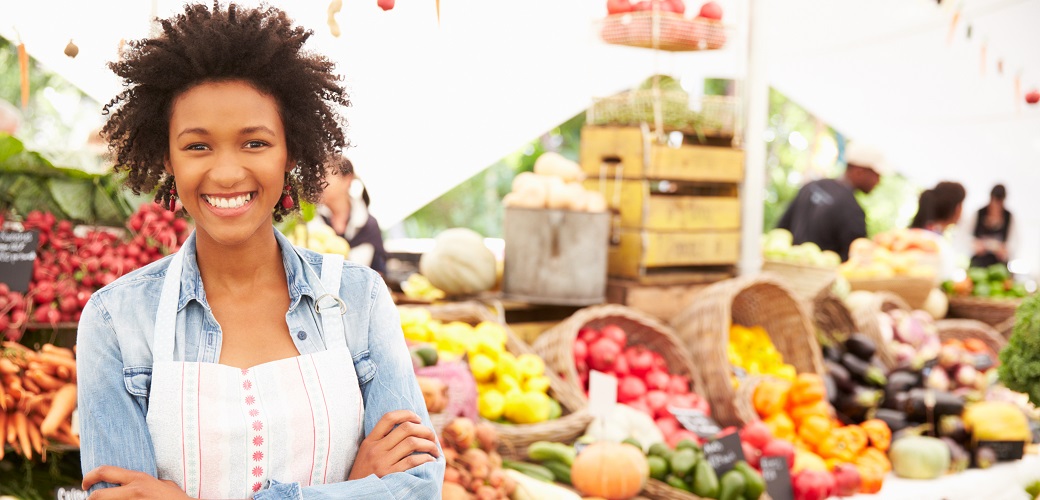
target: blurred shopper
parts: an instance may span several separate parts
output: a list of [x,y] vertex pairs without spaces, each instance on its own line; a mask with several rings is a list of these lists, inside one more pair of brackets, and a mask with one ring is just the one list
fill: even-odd
[[811,182],[803,186],[778,223],[776,227],[789,230],[793,235],[793,244],[813,242],[823,250],[830,250],[839,254],[843,261],[848,260],[849,246],[855,239],[867,237],[865,213],[855,198],[855,190],[869,194],[878,184],[882,175],[887,174],[887,167],[881,152],[867,145],[853,142],[846,149],[846,171],[840,179],[823,179]]
[[939,183],[933,188],[925,191],[920,195],[918,211],[911,224],[911,228],[921,229],[932,235],[939,247],[939,273],[941,279],[953,279],[956,268],[956,257],[950,241],[946,236],[947,229],[957,224],[961,218],[963,203],[967,193],[961,183],[945,181]]
[[1007,265],[1009,258],[1009,244],[1012,233],[1012,214],[1005,208],[1006,190],[1005,185],[997,184],[992,188],[989,203],[975,213],[975,219],[969,227],[973,227],[974,242],[971,263],[971,267],[987,267],[994,264],[1000,264]]
[[325,177],[328,184],[324,190],[318,212],[329,226],[339,235],[347,240],[350,245],[349,261],[368,266],[385,277],[387,256],[383,244],[382,233],[377,221],[368,211],[370,199],[362,181],[356,177],[352,163],[349,159],[341,158],[339,168],[330,169],[335,174]]

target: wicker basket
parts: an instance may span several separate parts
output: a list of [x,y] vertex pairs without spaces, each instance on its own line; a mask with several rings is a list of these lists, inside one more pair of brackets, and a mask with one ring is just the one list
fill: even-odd
[[941,340],[956,340],[977,339],[982,341],[995,354],[999,354],[1008,341],[994,328],[980,321],[967,319],[947,319],[935,322]]
[[723,47],[726,42],[726,31],[722,22],[700,18],[689,19],[679,14],[668,12],[641,11],[629,13],[610,15],[601,21],[599,31],[601,37],[606,43],[633,47],[650,48],[668,51],[682,51],[715,50]]
[[762,381],[771,378],[767,376],[754,376],[744,379],[736,391],[734,398],[734,409],[737,417],[744,425],[761,420],[761,419],[754,407],[754,400],[753,398],[755,390]]
[[999,325],[1013,318],[1016,310],[1023,300],[1018,298],[1006,299],[999,299],[972,297],[964,297],[954,296],[949,298],[949,316],[953,318],[972,319],[984,322],[992,326]]
[[[559,401],[564,410],[564,415],[557,419],[535,424],[504,424],[490,422],[495,428],[500,439],[499,452],[505,458],[520,460],[527,459],[526,450],[531,443],[542,440],[565,443],[571,443],[584,433],[592,418],[585,410],[585,402],[565,398],[560,395],[567,392],[566,384],[551,370],[546,370],[546,375],[550,380],[550,395]],[[507,335],[506,348],[509,352],[518,355],[535,352],[508,328],[498,315],[494,314],[486,305],[476,302],[460,302],[428,307],[432,318],[444,321],[459,321],[474,324],[484,321],[498,322],[504,326]],[[431,416],[438,431],[456,417],[453,415],[435,414]]]
[[819,333],[831,340],[837,342],[844,342],[850,335],[859,331],[852,313],[841,299],[828,291],[817,296],[813,303],[813,319]]
[[880,321],[878,315],[896,309],[907,311],[911,310],[910,306],[898,295],[887,292],[875,292],[870,303],[860,308],[851,311],[854,320],[860,331],[871,339],[877,345],[877,356],[888,368],[895,367],[895,358],[882,334]]
[[830,268],[818,266],[806,265],[777,261],[766,260],[763,265],[762,271],[774,274],[803,300],[812,301],[823,292],[831,287],[837,278],[837,268]]
[[931,291],[935,286],[935,280],[928,278],[902,277],[898,278],[848,280],[853,291],[889,292],[898,295],[914,309],[920,309],[925,303]]
[[690,354],[675,335],[672,329],[651,316],[620,305],[609,304],[589,307],[579,310],[566,320],[540,335],[534,344],[534,351],[541,355],[553,372],[560,375],[566,387],[557,393],[561,404],[582,407],[587,404],[584,388],[575,368],[573,358],[573,343],[582,327],[600,328],[612,324],[621,327],[627,334],[629,345],[641,345],[662,355],[666,361],[670,373],[689,377],[694,392],[702,396],[706,395],[699,372],[694,367]]
[[665,90],[656,93],[651,89],[639,89],[623,92],[612,96],[595,99],[587,112],[587,124],[595,125],[639,126],[644,123],[655,124],[655,108],[660,108],[663,128],[669,131],[675,130],[694,135],[700,134],[716,137],[733,136],[736,126],[738,101],[735,97],[711,95],[701,97],[701,111],[691,109],[690,97],[685,91]]
[[645,497],[652,500],[701,500],[702,498],[694,494],[671,486],[661,481],[650,478],[647,482],[641,494]]
[[1016,317],[1013,315],[1005,321],[999,324],[994,326],[994,329],[1002,335],[1004,339],[1009,339],[1013,331],[1016,321]]
[[727,352],[730,328],[733,323],[749,326],[762,326],[767,332],[786,362],[792,364],[798,372],[823,373],[822,355],[809,314],[807,305],[785,286],[769,275],[759,275],[718,282],[702,290],[688,307],[672,321],[684,345],[691,350],[707,389],[706,396],[711,404],[715,418],[723,425],[742,424],[734,410],[734,390],[730,377],[733,369],[728,360]]

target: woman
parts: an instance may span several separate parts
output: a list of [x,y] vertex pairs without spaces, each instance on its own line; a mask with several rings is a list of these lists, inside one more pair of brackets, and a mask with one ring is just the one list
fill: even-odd
[[953,278],[956,271],[956,259],[951,246],[945,235],[948,228],[957,224],[961,217],[963,204],[966,194],[964,187],[960,183],[945,181],[939,183],[932,189],[926,190],[920,195],[918,211],[911,224],[911,228],[922,229],[938,243],[940,260],[939,277],[944,280]]
[[996,264],[1007,265],[1009,258],[1008,245],[1012,235],[1012,214],[1005,208],[1006,188],[1001,184],[997,184],[991,191],[990,202],[976,213],[976,218],[973,226],[974,246],[971,267],[986,267]]
[[162,21],[158,37],[133,42],[113,69],[127,88],[105,107],[111,117],[102,131],[132,191],[147,192],[159,185],[157,200],[172,209],[182,205],[197,226],[179,252],[125,276],[93,294],[82,315],[78,337],[79,405],[83,486],[99,498],[439,498],[444,463],[412,370],[395,308],[380,277],[369,269],[294,247],[273,228],[272,221],[292,213],[301,198],[316,201],[324,184],[324,160],[347,146],[336,107],[350,104],[327,59],[301,50],[310,35],[276,9],[189,5],[181,15]]
[[341,158],[339,169],[342,173],[327,176],[327,185],[322,196],[322,203],[317,209],[326,224],[333,228],[336,233],[347,240],[350,246],[350,261],[368,266],[385,276],[387,255],[383,243],[382,234],[377,221],[368,211],[369,197],[360,180],[356,179],[353,166],[349,159]]

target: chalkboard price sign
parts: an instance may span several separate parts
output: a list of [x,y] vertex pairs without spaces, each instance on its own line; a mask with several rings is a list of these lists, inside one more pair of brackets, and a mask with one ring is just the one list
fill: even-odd
[[37,231],[0,231],[0,283],[6,284],[11,291],[27,292],[32,275],[39,235]]
[[788,462],[786,457],[762,457],[759,464],[761,468],[763,478],[766,483],[767,491],[770,497],[774,500],[793,500],[793,491]]
[[708,442],[703,445],[703,449],[706,459],[716,472],[720,476],[732,469],[737,462],[745,459],[739,435],[734,432],[716,440]]
[[717,423],[709,416],[698,410],[669,407],[668,409],[685,428],[704,439],[711,439],[718,435],[721,429]]

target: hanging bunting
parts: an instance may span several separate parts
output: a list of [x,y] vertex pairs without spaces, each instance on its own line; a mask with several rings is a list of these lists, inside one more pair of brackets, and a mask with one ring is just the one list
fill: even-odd
[[957,25],[961,15],[961,9],[959,6],[954,12],[951,21],[950,26],[948,31],[947,44],[952,44]]
[[330,32],[333,36],[338,38],[341,34],[340,28],[335,16],[342,8],[342,0],[332,0],[327,10],[327,23],[330,29]]
[[435,0],[436,4],[436,11],[438,26],[440,26],[440,17],[441,19],[440,12],[440,0]]
[[1014,100],[1016,104],[1016,108],[1020,106],[1022,93],[1021,92],[1021,70],[1015,75],[1014,82]]
[[21,105],[24,110],[28,107],[29,97],[29,60],[25,46],[20,40],[17,47],[20,74],[21,96]]
[[970,40],[972,36],[973,28],[971,24],[970,23],[967,27],[966,32],[966,38]]
[[1004,64],[1003,59],[998,59],[997,62],[996,67],[998,75],[1003,75],[1004,68]]

